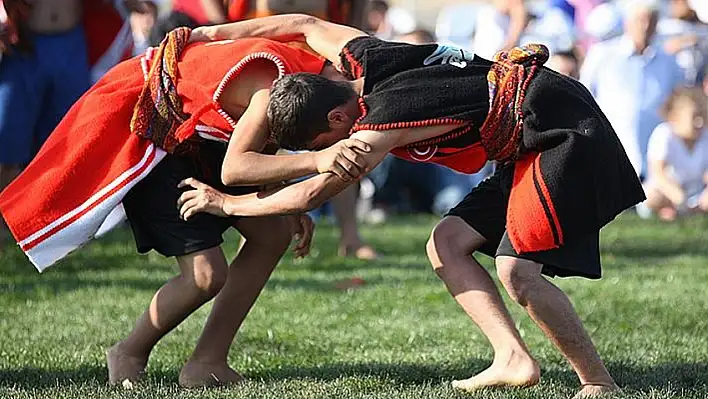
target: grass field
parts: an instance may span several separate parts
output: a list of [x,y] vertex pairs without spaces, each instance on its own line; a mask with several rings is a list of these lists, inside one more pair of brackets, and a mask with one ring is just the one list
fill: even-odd
[[[571,396],[579,384],[568,365],[517,305],[510,306],[519,329],[543,367],[542,384],[527,390],[490,390],[471,395],[455,392],[448,386],[451,379],[466,377],[486,367],[492,358],[489,344],[453,301],[424,258],[424,244],[435,219],[427,216],[394,220],[385,226],[364,227],[364,236],[386,255],[379,261],[371,263],[336,258],[336,233],[330,225],[319,226],[313,257],[295,264],[287,257],[276,271],[236,339],[229,356],[230,363],[250,380],[238,388],[207,390],[180,390],[176,383],[178,372],[194,345],[209,308],[202,309],[159,344],[151,358],[147,382],[130,391],[107,387],[103,350],[126,335],[156,289],[177,271],[171,260],[156,256],[136,256],[130,232],[120,231],[76,253],[60,265],[39,275],[19,251],[7,245],[0,261],[0,398],[354,398],[562,398]],[[603,232],[604,279],[597,281],[570,279],[556,281],[571,297],[611,371],[624,389],[621,398],[708,398],[708,218],[667,225],[624,216]],[[337,282],[357,276],[367,281],[360,289],[338,290]],[[237,235],[229,233],[229,256],[234,254]],[[489,267],[493,264],[486,257],[482,262]]]

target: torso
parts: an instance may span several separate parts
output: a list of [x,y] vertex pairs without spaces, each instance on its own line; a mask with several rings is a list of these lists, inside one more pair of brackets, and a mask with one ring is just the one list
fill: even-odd
[[82,0],[32,0],[33,8],[28,24],[29,28],[34,32],[42,34],[53,34],[66,32],[74,28],[81,22],[82,16]]
[[[184,50],[179,62],[180,78],[177,84],[177,91],[182,99],[184,112],[191,115],[200,114],[197,130],[203,133],[207,128],[210,136],[217,136],[220,141],[228,140],[238,120],[248,106],[252,95],[263,86],[264,81],[271,82],[282,73],[306,72],[320,73],[325,61],[320,57],[285,44],[263,39],[227,40],[202,44],[193,44]],[[206,113],[201,113],[205,107],[210,107]]]
[[[397,156],[414,161],[438,163],[466,173],[474,173],[485,164],[486,155],[480,144],[479,130],[488,113],[489,101],[487,75],[492,63],[460,49],[439,45],[413,46],[372,41],[369,37],[348,43],[350,54],[360,54],[364,48],[363,65],[353,69],[366,71],[363,100],[366,106],[362,110],[363,118],[355,125],[354,130],[389,130],[410,128],[401,147],[391,152]],[[455,124],[458,129],[431,130],[417,128]]]

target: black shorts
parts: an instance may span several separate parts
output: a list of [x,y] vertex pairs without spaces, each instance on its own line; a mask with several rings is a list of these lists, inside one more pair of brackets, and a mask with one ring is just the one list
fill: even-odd
[[221,182],[221,167],[225,154],[226,148],[224,144],[207,142],[200,146],[199,154],[194,156],[168,155],[141,181],[129,191],[123,201],[127,217],[133,231],[138,253],[146,253],[153,249],[165,256],[179,256],[218,246],[223,242],[222,234],[239,218],[223,218],[207,214],[197,214],[188,221],[181,220],[177,205],[178,198],[186,189],[178,188],[179,182],[191,176],[222,192],[234,195],[244,194],[256,191],[256,187],[226,187]]
[[448,216],[458,216],[484,237],[487,241],[477,250],[491,257],[508,256],[530,260],[544,265],[542,274],[561,277],[580,276],[593,279],[601,278],[601,267],[599,251],[599,231],[590,235],[565,242],[563,246],[550,250],[518,254],[513,247],[506,231],[506,220],[507,206],[513,181],[514,167],[513,163],[499,167],[492,176],[483,181],[468,194],[459,204],[449,211]]

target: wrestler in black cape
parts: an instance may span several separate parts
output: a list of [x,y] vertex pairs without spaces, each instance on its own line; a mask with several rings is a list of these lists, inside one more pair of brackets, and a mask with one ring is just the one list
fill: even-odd
[[[573,366],[583,387],[576,397],[590,397],[617,389],[566,295],[543,276],[600,278],[599,230],[621,212],[644,199],[642,188],[614,131],[587,90],[576,81],[541,67],[548,55],[544,46],[529,46],[498,54],[492,62],[463,50],[435,44],[419,46],[381,41],[357,30],[301,15],[287,15],[199,29],[204,40],[256,36],[278,38],[302,37],[310,47],[332,61],[351,81],[331,81],[312,74],[293,74],[274,83],[268,110],[271,133],[283,148],[318,149],[349,136],[371,144],[372,152],[361,155],[372,168],[389,152],[408,159],[440,163],[466,173],[474,173],[489,159],[499,163],[496,174],[479,185],[434,228],[426,248],[432,265],[453,296],[488,338],[496,353],[491,367],[469,379],[453,382],[454,386],[467,391],[490,386],[529,386],[538,383],[541,371],[519,334],[489,274],[471,256],[476,250],[495,257],[498,276],[511,298],[522,306]],[[243,196],[227,196],[191,178],[181,184],[196,188],[182,195],[179,205],[185,219],[199,212],[248,216],[300,212],[317,206],[350,184],[329,173],[311,179],[276,190]]]

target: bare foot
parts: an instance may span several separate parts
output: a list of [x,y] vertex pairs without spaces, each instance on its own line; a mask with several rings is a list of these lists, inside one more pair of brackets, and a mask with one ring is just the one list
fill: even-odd
[[354,257],[360,260],[376,260],[378,256],[377,252],[369,245],[362,244],[355,246],[340,245],[339,250],[339,256],[346,257]]
[[673,208],[669,207],[665,207],[660,209],[657,213],[659,217],[660,220],[669,222],[674,221],[677,219],[678,215],[677,211]]
[[245,380],[242,376],[232,369],[225,363],[203,363],[190,360],[182,369],[179,378],[179,385],[185,388],[189,388],[212,387],[237,384]]
[[130,386],[140,380],[144,375],[147,363],[147,359],[132,356],[125,353],[120,350],[120,342],[109,349],[106,354],[108,367],[109,381],[110,385],[122,384],[125,386]]
[[620,391],[620,388],[616,384],[612,383],[613,384],[584,384],[581,389],[572,399],[579,399],[594,398]]
[[499,361],[495,360],[489,368],[474,376],[468,379],[453,381],[452,384],[453,388],[468,391],[472,391],[489,387],[528,387],[538,384],[540,377],[540,369],[536,361],[527,354],[516,354],[506,361]]

